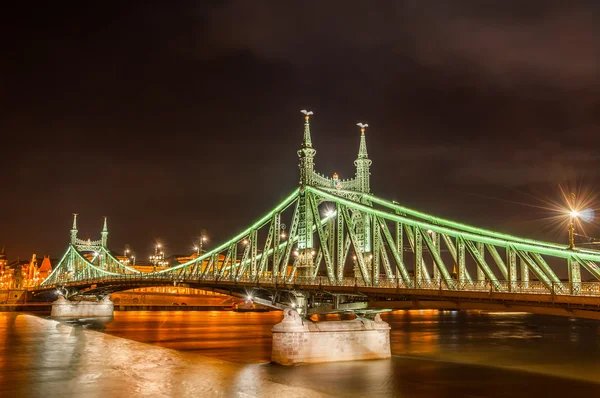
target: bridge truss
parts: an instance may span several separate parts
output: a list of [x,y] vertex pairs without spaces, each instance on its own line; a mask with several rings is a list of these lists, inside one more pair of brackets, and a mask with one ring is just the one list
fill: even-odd
[[[236,281],[270,278],[288,282],[313,279],[323,275],[331,286],[343,285],[351,273],[361,286],[400,285],[409,288],[427,288],[457,290],[478,290],[491,288],[495,291],[570,294],[600,294],[599,284],[581,282],[581,267],[600,281],[600,253],[588,249],[573,250],[558,244],[540,242],[482,229],[446,220],[412,210],[369,194],[359,194],[361,202],[343,197],[340,193],[309,186],[295,191],[257,222],[228,241],[190,261],[167,269],[145,274],[149,277],[177,276],[186,280],[225,280]],[[51,285],[72,281],[136,274],[140,272],[119,262],[104,246],[87,258],[75,246],[71,245],[44,285]],[[304,252],[313,259],[302,264],[299,250],[301,209],[303,203],[314,221],[306,234],[313,236],[310,252]],[[566,267],[569,281],[561,281],[553,270],[558,266]],[[372,247],[366,247],[364,225],[368,225]],[[290,226],[288,231],[282,228],[285,215]],[[410,248],[410,256],[406,256],[406,247]]]
[[[600,252],[587,249],[574,249],[558,244],[537,241],[479,228],[440,218],[404,207],[370,194],[369,167],[363,124],[355,179],[339,180],[336,173],[331,179],[313,171],[314,157],[307,114],[302,148],[298,152],[300,159],[300,186],[274,208],[253,224],[227,241],[194,259],[170,268],[149,273],[142,273],[118,261],[106,247],[107,229],[105,224],[101,242],[78,241],[75,221],[71,235],[71,244],[58,265],[43,283],[42,288],[65,285],[92,284],[101,281],[168,281],[229,286],[267,283],[287,291],[286,302],[298,292],[298,286],[318,285],[324,289],[348,287],[347,292],[360,296],[360,288],[419,289],[442,291],[488,292],[568,296],[600,297]],[[597,281],[582,282],[582,269]],[[279,295],[271,292],[272,304],[277,304]],[[568,282],[559,278],[555,270],[568,276]]]

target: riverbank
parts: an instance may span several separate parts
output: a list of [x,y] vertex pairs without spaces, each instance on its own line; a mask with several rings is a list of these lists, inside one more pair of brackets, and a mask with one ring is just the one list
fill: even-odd
[[23,331],[22,335],[12,333],[6,334],[16,341],[5,342],[12,344],[28,344],[14,361],[8,356],[3,357],[0,375],[0,396],[73,396],[94,397],[99,396],[122,397],[223,397],[227,396],[248,397],[282,396],[291,397],[322,397],[326,395],[301,387],[294,387],[260,378],[256,374],[245,372],[244,366],[217,359],[137,342],[31,315],[19,314],[8,314],[6,326]]

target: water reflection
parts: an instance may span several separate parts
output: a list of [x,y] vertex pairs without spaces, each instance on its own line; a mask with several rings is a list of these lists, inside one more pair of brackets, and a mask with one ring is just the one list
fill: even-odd
[[[543,395],[550,396],[597,396],[600,385],[558,378],[567,377],[600,383],[600,322],[538,315],[451,311],[399,311],[382,316],[392,325],[391,339],[393,358],[388,360],[320,364],[286,367],[270,364],[271,327],[281,319],[281,313],[181,312],[116,312],[113,320],[57,322],[11,313],[0,313],[0,396],[30,396],[75,394],[81,396],[182,396],[190,394],[201,396],[317,396],[321,394],[340,396],[403,396],[412,397],[481,396],[494,397]],[[134,343],[131,339],[175,349],[171,351]],[[121,340],[89,330],[99,328],[106,333],[125,337],[131,340]],[[238,364],[226,363],[211,358],[222,358]]]

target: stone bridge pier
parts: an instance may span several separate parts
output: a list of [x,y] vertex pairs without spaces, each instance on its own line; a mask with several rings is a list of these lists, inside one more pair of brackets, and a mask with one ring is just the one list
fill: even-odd
[[312,363],[391,358],[390,341],[390,325],[382,320],[378,313],[371,319],[360,317],[353,320],[313,322],[303,318],[293,309],[289,308],[284,310],[284,319],[273,327],[272,362],[284,365],[293,365],[305,363]]
[[110,299],[109,295],[98,301],[73,300],[69,300],[62,295],[59,295],[58,299],[52,303],[51,317],[54,318],[67,319],[86,318],[109,317],[113,317],[114,311],[114,304]]

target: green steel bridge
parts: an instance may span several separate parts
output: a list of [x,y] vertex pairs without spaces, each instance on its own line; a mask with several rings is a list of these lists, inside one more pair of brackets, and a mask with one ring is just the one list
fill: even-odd
[[[108,230],[105,222],[100,241],[78,240],[75,217],[69,247],[49,277],[34,290],[38,293],[66,290],[74,294],[99,296],[126,289],[167,284],[211,289],[279,308],[293,307],[305,315],[347,311],[363,313],[400,308],[482,309],[538,312],[600,319],[600,251],[528,239],[483,229],[426,214],[373,195],[370,186],[370,160],[368,156],[365,135],[367,125],[359,123],[361,135],[354,179],[341,179],[335,174],[330,178],[314,171],[315,150],[312,145],[309,120],[312,112],[302,111],[305,115],[303,143],[298,151],[300,172],[299,187],[253,224],[227,241],[189,261],[163,270],[145,273],[120,262],[107,247]],[[582,268],[594,281],[582,282]],[[560,280],[556,272],[568,276],[568,280]]]

